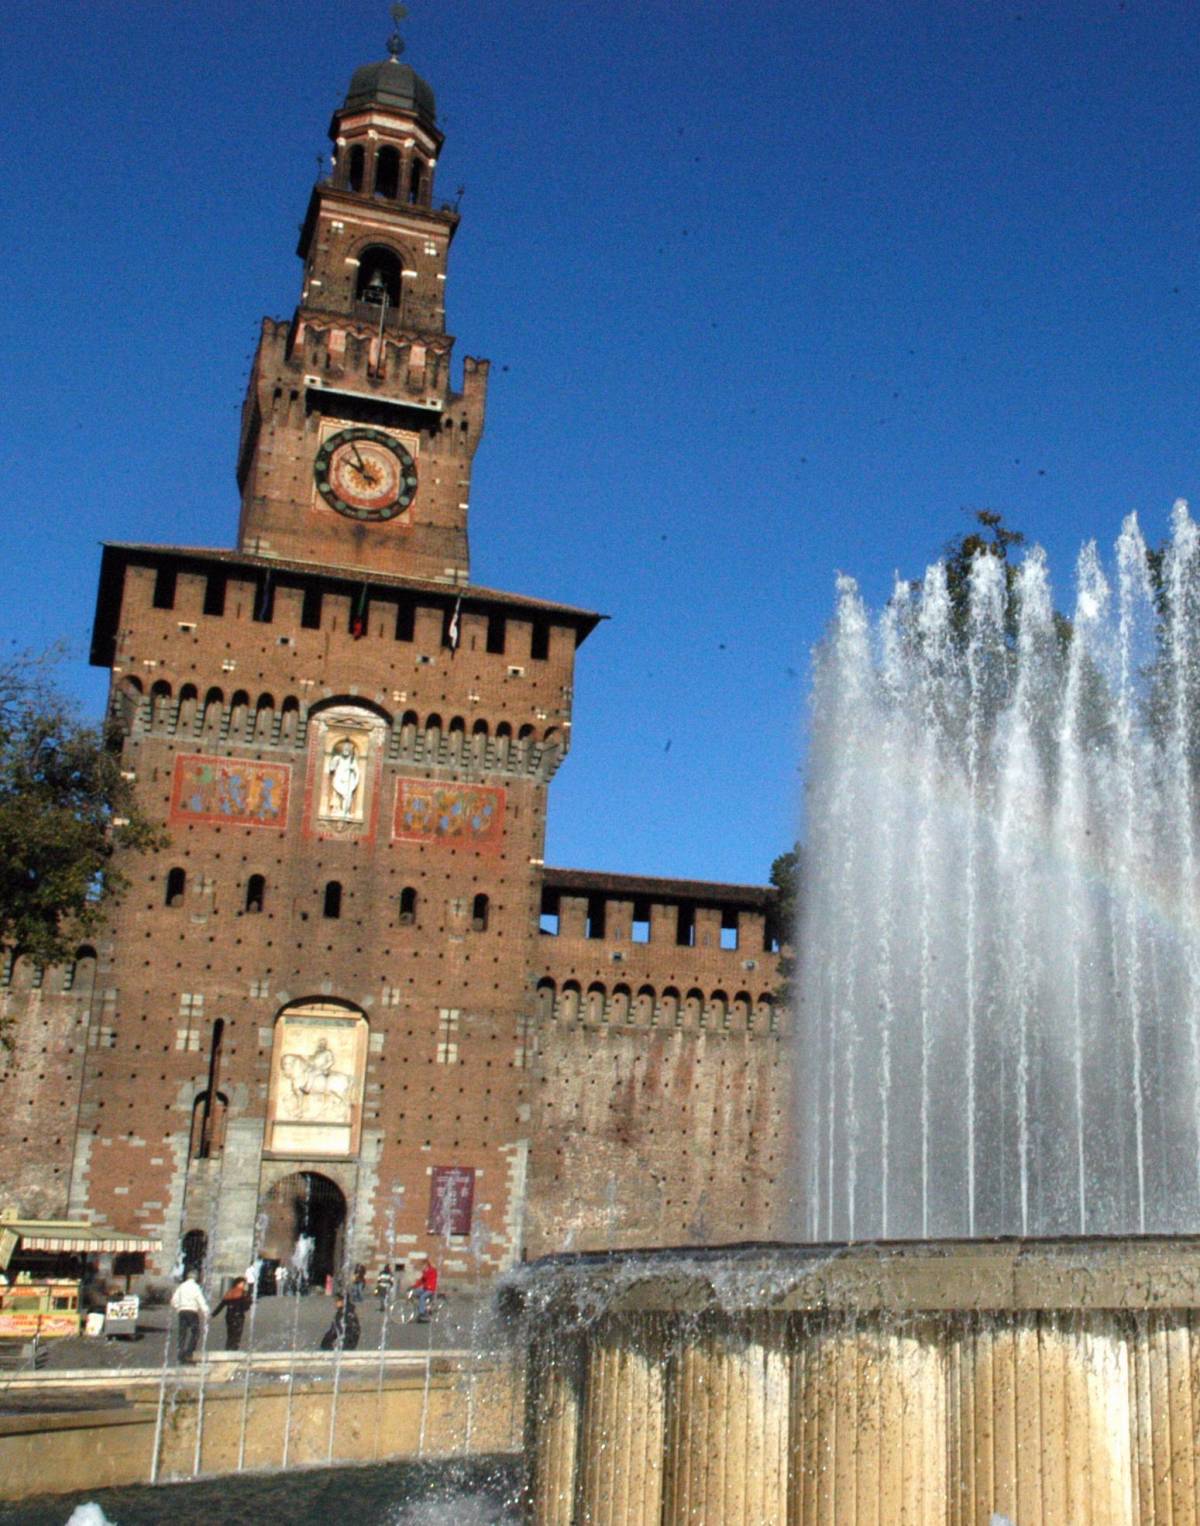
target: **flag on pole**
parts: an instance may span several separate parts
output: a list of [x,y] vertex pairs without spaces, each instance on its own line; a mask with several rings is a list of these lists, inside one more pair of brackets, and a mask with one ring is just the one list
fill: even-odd
[[459,643],[459,621],[462,599],[460,594],[456,600],[448,629],[448,643],[451,651],[456,651]]
[[368,589],[365,582],[360,591],[354,606],[351,619],[351,632],[353,639],[357,640],[367,633]]

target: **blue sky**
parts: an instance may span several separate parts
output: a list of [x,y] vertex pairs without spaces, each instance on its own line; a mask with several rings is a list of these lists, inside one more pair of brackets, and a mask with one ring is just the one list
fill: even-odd
[[[1173,498],[1197,492],[1197,246],[1200,30],[1185,4],[712,3],[411,0],[406,57],[434,86],[447,143],[439,168],[439,200],[464,187],[447,300],[458,352],[493,359],[487,433],[476,460],[471,529],[475,581],[598,609],[611,616],[580,652],[574,750],[553,786],[547,859],[559,865],[732,880],[761,880],[799,822],[809,654],[830,615],[836,570],[858,576],[871,603],[883,602],[896,569],[914,577],[978,507],[993,508],[1046,547],[1064,603],[1081,541],[1110,545],[1130,509],[1161,540]],[[67,683],[98,712],[105,678],[84,662],[101,539],[231,545],[238,506],[233,470],[239,407],[261,314],[289,314],[299,293],[295,238],[330,118],[356,64],[384,55],[388,7],[364,0],[25,3],[9,7],[0,79],[6,113],[3,473],[8,488],[0,569],[0,638],[19,645],[72,644]]]

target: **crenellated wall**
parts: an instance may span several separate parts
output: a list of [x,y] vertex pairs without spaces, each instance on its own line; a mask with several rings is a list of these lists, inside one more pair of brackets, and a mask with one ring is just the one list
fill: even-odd
[[791,1072],[787,1014],[775,1001],[779,958],[769,890],[547,869],[543,892],[543,927],[538,946],[536,1053],[530,1091],[533,1142],[526,1244],[529,1254],[642,1245],[726,1242],[785,1233],[787,1184],[784,1164],[790,1127]]

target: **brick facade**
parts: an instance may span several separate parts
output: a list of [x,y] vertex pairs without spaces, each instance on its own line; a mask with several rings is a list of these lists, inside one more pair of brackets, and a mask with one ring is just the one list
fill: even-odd
[[427,87],[395,61],[359,72],[331,128],[336,157],[330,178],[315,188],[299,245],[305,268],[300,306],[289,323],[265,320],[244,411],[238,473],[243,495],[237,551],[113,544],[103,551],[92,660],[111,669],[111,706],[145,810],[170,826],[171,847],[128,866],[132,883],[104,941],[68,969],[40,972],[10,960],[3,998],[17,1037],[3,1080],[1,1200],[29,1213],[71,1213],[164,1240],[159,1274],[200,1237],[214,1272],[240,1271],[255,1249],[281,1258],[313,1214],[320,1260],[379,1262],[432,1251],[450,1276],[561,1248],[765,1237],[781,1230],[788,1077],[768,890],[544,869],[548,786],[569,748],[576,651],[600,619],[587,611],[472,586],[466,540],[471,462],[483,429],[487,362],[468,359],[454,391],[444,321],[446,258],[458,217],[433,208],[433,169],[441,144]]

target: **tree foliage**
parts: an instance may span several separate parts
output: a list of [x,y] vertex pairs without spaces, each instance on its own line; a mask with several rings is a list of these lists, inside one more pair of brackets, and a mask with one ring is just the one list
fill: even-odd
[[145,851],[163,845],[163,833],[138,809],[132,781],[122,773],[117,736],[104,728],[85,724],[52,680],[57,652],[36,656],[19,652],[0,662],[0,947],[44,965],[70,958],[81,940],[94,933],[126,886],[118,857],[126,851]]
[[974,510],[975,527],[944,545],[942,553],[951,608],[951,620],[955,635],[965,643],[968,631],[972,564],[978,555],[994,556],[1004,563],[1006,623],[1011,628],[1014,624],[1013,588],[1017,571],[1008,553],[1025,544],[1024,533],[1004,526],[1002,513],[988,509]]
[[776,999],[786,1004],[792,1000],[796,962],[795,958],[796,928],[800,911],[802,890],[802,849],[798,842],[792,849],[778,856],[771,865],[770,883],[778,893],[769,923],[769,930],[781,947],[779,966],[780,983],[776,991]]

